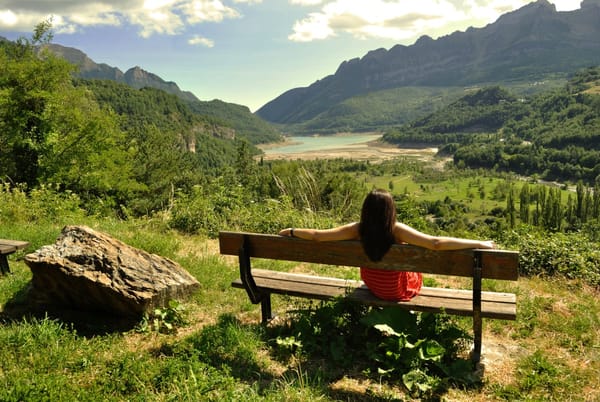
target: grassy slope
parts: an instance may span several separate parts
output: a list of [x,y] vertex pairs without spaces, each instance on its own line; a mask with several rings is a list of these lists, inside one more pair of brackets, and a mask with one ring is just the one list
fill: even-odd
[[600,95],[600,82],[596,83],[598,84],[592,86],[584,92],[587,93]]
[[[30,277],[29,271],[18,255],[10,260],[14,274],[0,278],[0,303],[4,311],[0,335],[0,400],[22,399],[105,400],[196,400],[200,399],[249,400],[385,400],[405,397],[398,386],[366,380],[359,372],[324,382],[318,361],[282,361],[266,353],[268,349],[258,325],[260,308],[249,303],[244,292],[230,287],[230,281],[237,276],[237,260],[219,256],[216,241],[178,235],[164,229],[160,222],[152,221],[125,223],[111,220],[91,221],[79,220],[135,246],[173,258],[191,272],[202,284],[201,291],[184,303],[190,324],[174,335],[135,332],[111,333],[93,317],[78,322],[77,332],[65,323],[21,318],[7,302],[18,302]],[[479,390],[451,389],[447,396],[452,400],[599,400],[598,376],[600,372],[600,301],[596,292],[575,282],[522,277],[517,284],[486,283],[487,288],[518,292],[518,320],[514,322],[486,320],[484,327],[484,384]],[[0,229],[0,237],[28,238],[33,243],[28,253],[44,244],[51,244],[65,221],[50,225],[13,226],[4,222]],[[296,266],[289,264],[276,264],[277,268],[334,274],[340,270],[316,266]],[[273,309],[280,313],[295,306],[296,300],[275,296]],[[460,319],[463,326],[470,327],[469,319]],[[444,285],[445,279],[436,277],[436,282]]]

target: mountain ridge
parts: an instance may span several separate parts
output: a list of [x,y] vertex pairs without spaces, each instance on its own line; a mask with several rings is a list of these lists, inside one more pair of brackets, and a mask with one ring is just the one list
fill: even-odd
[[307,87],[290,89],[258,109],[256,114],[268,121],[283,124],[301,123],[310,120],[347,99],[370,92],[406,86],[466,86],[480,83],[529,79],[536,80],[555,73],[568,74],[579,68],[600,64],[600,0],[583,0],[580,9],[568,12],[557,12],[555,6],[546,0],[538,0],[519,9],[500,16],[497,21],[482,28],[469,28],[465,31],[458,31],[434,40],[427,36],[422,36],[411,46],[397,45],[387,50],[382,48],[370,51],[361,58],[356,58],[342,62],[335,73],[317,81]]
[[177,96],[188,101],[200,101],[192,92],[181,90],[175,82],[171,81],[166,81],[157,75],[147,71],[138,66],[133,67],[124,72],[118,68],[110,66],[104,63],[97,63],[90,58],[82,51],[78,49],[57,44],[52,43],[44,45],[48,50],[74,64],[80,69],[77,74],[80,78],[89,79],[107,79],[119,82],[124,83],[136,89],[140,89],[144,87],[150,87],[160,89]]
[[275,142],[281,140],[281,134],[277,129],[257,115],[253,114],[247,106],[217,100],[207,101],[201,101],[191,92],[181,90],[175,82],[164,80],[156,74],[147,71],[138,66],[133,67],[124,72],[117,68],[104,63],[97,63],[90,58],[82,50],[57,44],[50,43],[44,45],[50,52],[64,59],[78,67],[77,76],[82,79],[93,80],[109,80],[124,84],[138,90],[147,87],[157,89],[176,96],[187,102],[193,111],[220,121],[221,129],[225,130],[229,127],[253,144],[268,142]]

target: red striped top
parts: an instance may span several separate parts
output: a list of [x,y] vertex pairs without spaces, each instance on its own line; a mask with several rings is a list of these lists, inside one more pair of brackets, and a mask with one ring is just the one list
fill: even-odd
[[406,301],[417,295],[422,286],[422,274],[417,272],[395,271],[376,269],[360,267],[361,278],[365,284],[375,296],[385,300],[396,301]]

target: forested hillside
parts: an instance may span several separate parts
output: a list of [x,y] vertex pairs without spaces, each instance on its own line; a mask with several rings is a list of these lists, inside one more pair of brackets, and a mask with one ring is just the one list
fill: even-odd
[[99,104],[115,112],[122,117],[121,121],[123,130],[128,131],[138,131],[143,129],[148,125],[152,125],[161,131],[179,133],[188,150],[195,151],[196,145],[195,133],[209,134],[207,138],[203,138],[203,141],[209,141],[211,137],[231,139],[235,138],[237,132],[225,122],[194,113],[187,103],[175,96],[158,89],[150,88],[135,89],[127,85],[107,80],[97,80],[77,80],[75,85],[80,85],[90,89]]
[[438,110],[460,97],[465,92],[462,87],[404,87],[374,92],[350,98],[332,107],[310,120],[293,124],[287,124],[283,127],[286,132],[300,135],[317,133],[322,134],[333,134],[341,132],[379,131],[405,123]]
[[258,144],[281,141],[283,138],[281,132],[273,125],[265,121],[253,113],[245,106],[225,102],[218,100],[210,101],[197,101],[189,103],[190,108],[195,112],[201,115],[223,122],[235,129],[237,134],[248,140],[252,144]]
[[203,117],[192,111],[188,104],[174,96],[155,89],[138,90],[109,81],[72,81],[73,65],[47,52],[37,53],[37,47],[51,39],[48,22],[38,26],[31,40],[21,39],[15,43],[6,41],[0,43],[0,149],[0,168],[2,180],[31,189],[41,186],[55,186],[62,191],[70,191],[81,196],[89,208],[105,208],[144,214],[165,207],[177,189],[192,186],[234,164],[241,152],[250,154],[256,151],[243,141],[235,139],[235,130],[220,122]]
[[[275,142],[281,140],[281,133],[273,126],[252,113],[247,107],[217,100],[209,101],[201,101],[191,92],[181,90],[176,83],[166,81],[154,74],[137,67],[131,68],[124,73],[119,69],[103,63],[98,64],[92,60],[84,53],[77,49],[52,43],[44,43],[36,51],[48,51],[68,61],[77,67],[73,73],[78,77],[84,79],[88,83],[97,80],[108,80],[122,84],[125,84],[134,89],[153,88],[175,95],[181,100],[187,103],[193,111],[202,115],[204,119],[235,129],[237,135],[244,138],[253,144],[269,142]],[[99,84],[100,89],[109,84]],[[119,101],[113,98],[109,101]]]
[[394,143],[424,143],[442,146],[441,152],[453,154],[455,163],[460,166],[510,171],[524,175],[534,175],[547,180],[575,181],[582,180],[590,185],[600,180],[600,97],[597,92],[600,68],[595,66],[577,73],[564,88],[525,98],[516,96],[499,87],[487,88],[465,96],[442,110],[388,132],[384,136],[385,140]]

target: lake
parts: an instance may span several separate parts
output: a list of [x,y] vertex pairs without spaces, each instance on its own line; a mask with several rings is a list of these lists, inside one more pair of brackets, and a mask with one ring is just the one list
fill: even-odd
[[324,136],[296,136],[288,137],[288,143],[280,146],[268,146],[264,150],[265,155],[276,154],[290,154],[339,149],[340,148],[345,148],[367,143],[382,138],[381,134],[371,134],[351,134]]
[[259,146],[265,153],[259,156],[261,160],[289,160],[344,159],[348,159],[375,162],[393,159],[402,156],[431,162],[437,152],[437,148],[401,148],[395,145],[378,141],[383,134],[364,133],[362,134],[343,134],[327,136],[289,137],[285,143]]

